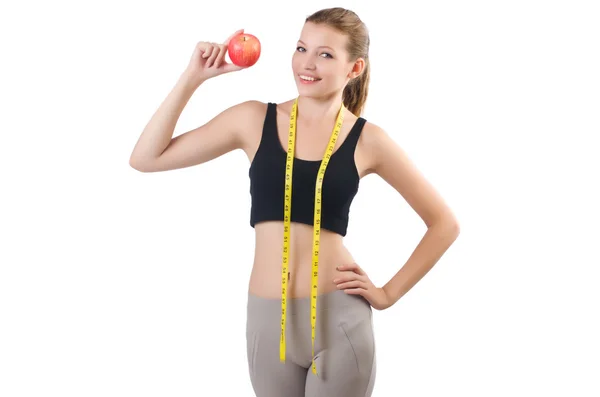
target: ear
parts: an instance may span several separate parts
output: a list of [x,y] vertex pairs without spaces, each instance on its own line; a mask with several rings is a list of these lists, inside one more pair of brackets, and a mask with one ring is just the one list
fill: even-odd
[[363,58],[359,57],[354,63],[350,72],[348,75],[349,79],[352,80],[358,77],[363,71],[365,67],[366,62]]

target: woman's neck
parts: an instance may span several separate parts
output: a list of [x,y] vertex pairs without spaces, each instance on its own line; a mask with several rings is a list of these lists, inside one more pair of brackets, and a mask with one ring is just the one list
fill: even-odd
[[302,120],[302,123],[306,125],[317,125],[330,122],[334,123],[337,118],[342,102],[342,93],[330,96],[318,98],[313,97],[299,96],[298,99],[298,120]]

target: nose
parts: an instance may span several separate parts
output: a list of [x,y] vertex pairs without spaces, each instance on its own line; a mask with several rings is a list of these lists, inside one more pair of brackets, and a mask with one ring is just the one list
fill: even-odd
[[316,66],[314,62],[310,61],[309,61],[304,64],[304,69],[307,70],[315,70]]

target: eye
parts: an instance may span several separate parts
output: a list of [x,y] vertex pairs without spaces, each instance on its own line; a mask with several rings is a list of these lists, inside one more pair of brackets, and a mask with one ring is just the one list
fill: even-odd
[[[300,52],[304,52],[306,50],[303,47],[299,46],[297,46],[296,50]],[[333,56],[331,54],[324,52],[319,55],[326,55],[326,57],[324,58],[330,57],[328,58],[333,58]],[[300,51],[301,50],[303,51]]]

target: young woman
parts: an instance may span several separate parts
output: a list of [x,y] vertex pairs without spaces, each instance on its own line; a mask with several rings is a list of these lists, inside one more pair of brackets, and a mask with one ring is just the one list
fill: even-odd
[[[247,354],[251,381],[257,397],[359,397],[371,396],[376,373],[375,345],[372,326],[372,308],[383,310],[394,304],[426,274],[458,236],[459,226],[450,209],[383,129],[361,117],[369,81],[369,38],[366,26],[354,12],[341,8],[319,10],[306,19],[292,59],[292,71],[299,93],[298,97],[279,104],[247,101],[228,108],[204,125],[173,138],[175,125],[184,107],[197,88],[209,78],[243,69],[224,60],[229,39],[222,44],[199,42],[187,68],[145,128],[131,155],[130,165],[141,172],[165,171],[201,164],[236,149],[242,149],[250,160],[251,224],[255,229],[256,241],[254,264],[249,283],[247,311]],[[360,179],[371,173],[379,175],[401,194],[426,223],[428,230],[408,261],[384,287],[375,287],[366,273],[354,260],[343,241],[347,229],[349,208],[358,188]]]

